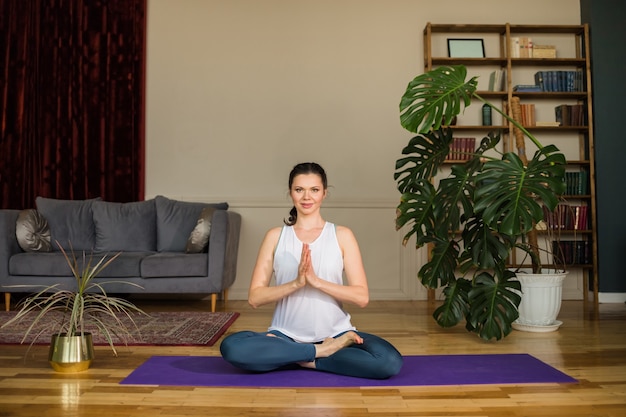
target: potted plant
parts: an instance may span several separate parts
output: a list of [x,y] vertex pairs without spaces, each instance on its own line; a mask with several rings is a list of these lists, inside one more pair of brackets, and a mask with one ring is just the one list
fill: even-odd
[[[409,227],[403,239],[404,246],[415,235],[417,248],[430,245],[430,259],[418,272],[419,279],[428,288],[443,288],[444,302],[433,313],[440,326],[451,327],[465,319],[467,329],[487,340],[500,339],[512,332],[512,324],[518,317],[518,308],[523,290],[515,272],[508,268],[509,258],[513,250],[520,249],[530,256],[537,274],[541,270],[539,247],[532,239],[536,224],[543,220],[544,206],[553,211],[565,189],[564,178],[566,159],[555,145],[543,145],[516,120],[477,94],[477,76],[466,80],[467,71],[464,65],[440,67],[418,76],[409,83],[400,103],[401,123],[404,128],[417,134],[402,151],[403,157],[397,160],[394,177],[402,197],[397,209],[396,229]],[[513,152],[500,152],[497,147],[502,135],[499,130],[489,132],[464,164],[452,164],[450,174],[435,186],[432,180],[445,163],[453,140],[453,130],[445,126],[474,101],[488,105],[534,143],[537,149],[532,159],[527,160]]]
[[104,337],[115,355],[117,351],[114,344],[114,336],[125,341],[131,336],[126,321],[135,324],[131,313],[147,314],[125,299],[109,296],[103,287],[112,282],[98,283],[93,280],[122,253],[118,253],[110,257],[106,255],[95,261],[92,254],[88,256],[84,253],[78,259],[72,249],[70,256],[57,241],[57,243],[68,264],[75,279],[75,288],[71,290],[60,289],[58,284],[47,286],[37,293],[23,300],[18,306],[18,313],[2,327],[24,320],[30,320],[31,324],[24,333],[22,344],[38,324],[44,323],[44,330],[40,330],[31,343],[31,347],[44,331],[48,330],[53,333],[49,351],[49,361],[54,370],[61,372],[78,372],[88,369],[94,356],[93,342],[91,333],[87,331],[88,325],[95,326]]

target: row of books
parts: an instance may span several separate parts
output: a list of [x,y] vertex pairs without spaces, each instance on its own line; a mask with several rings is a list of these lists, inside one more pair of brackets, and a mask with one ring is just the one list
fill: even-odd
[[512,58],[556,58],[556,47],[553,45],[539,45],[533,42],[532,37],[511,37],[510,53]]
[[[514,92],[584,92],[583,76],[582,69],[577,70],[561,70],[539,71],[534,74],[534,78],[535,84],[520,84],[513,87]],[[505,73],[501,68],[490,73],[488,91],[503,91],[505,82]]]
[[511,37],[510,41],[511,43],[510,48],[511,58],[528,58],[533,57],[533,43],[532,38],[528,37]]
[[567,240],[562,241],[552,241],[552,251],[558,263],[570,265],[577,264],[589,265],[593,263],[591,253],[591,242],[586,240],[577,241]]
[[544,206],[544,220],[546,223],[548,228],[554,230],[578,230],[580,231],[589,229],[588,218],[589,206],[582,205],[558,204],[554,211],[550,212],[547,207]]
[[577,171],[575,172],[566,172],[565,176],[566,182],[566,195],[589,195],[589,183],[588,179],[589,177],[587,171]]
[[582,104],[570,105],[562,104],[555,107],[555,121],[560,123],[561,126],[585,126],[585,108]]
[[536,85],[544,92],[580,92],[584,91],[583,84],[583,76],[582,69],[575,70],[557,70],[539,71],[534,74],[534,80]]
[[523,126],[536,126],[535,111],[535,104],[520,104],[521,116],[521,121]]
[[451,145],[449,154],[447,155],[446,160],[463,160],[463,161],[471,159],[475,150],[476,146],[476,137],[454,137]]

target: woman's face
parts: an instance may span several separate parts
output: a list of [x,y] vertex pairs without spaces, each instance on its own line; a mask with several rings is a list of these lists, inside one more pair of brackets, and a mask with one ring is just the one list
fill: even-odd
[[298,212],[305,214],[311,213],[320,208],[322,202],[326,195],[322,180],[320,176],[316,174],[301,174],[294,177],[291,188],[290,193],[294,205]]

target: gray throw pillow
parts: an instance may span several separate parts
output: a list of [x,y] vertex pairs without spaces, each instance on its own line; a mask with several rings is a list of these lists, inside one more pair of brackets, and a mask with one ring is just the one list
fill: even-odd
[[173,200],[163,196],[155,196],[155,202],[157,217],[157,250],[160,252],[185,252],[188,240],[192,231],[196,226],[202,210],[207,207],[212,207],[216,209],[227,210],[229,205],[225,202],[215,203],[189,202]]
[[211,227],[211,222],[213,214],[216,208],[212,207],[205,207],[202,211],[198,219],[195,227],[192,231],[187,241],[186,250],[187,253],[200,253],[204,252],[208,245]]
[[[36,208],[47,221],[50,229],[51,238],[51,242],[58,241],[61,246],[66,250],[72,249],[79,251],[92,251],[95,245],[95,230],[92,213],[92,204],[96,201],[102,200],[100,198],[85,200],[66,200],[38,197],[36,199]],[[56,244],[52,245],[52,250],[60,250]]]
[[51,239],[49,225],[45,218],[36,209],[26,209],[20,211],[16,223],[16,236],[19,246],[26,252],[47,252],[51,251]]
[[113,251],[130,251],[134,252],[145,251],[156,251],[156,216],[154,200],[146,200],[147,201],[125,203],[103,202],[105,201],[94,202],[93,209],[93,216],[96,232],[96,251],[108,252]]

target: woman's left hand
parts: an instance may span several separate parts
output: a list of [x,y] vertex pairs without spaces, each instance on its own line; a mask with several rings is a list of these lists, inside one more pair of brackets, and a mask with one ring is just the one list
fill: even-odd
[[315,274],[314,269],[311,262],[311,252],[310,248],[308,244],[303,244],[300,264],[299,269],[299,273],[304,275],[307,284],[314,288],[318,288],[320,284],[320,278]]

